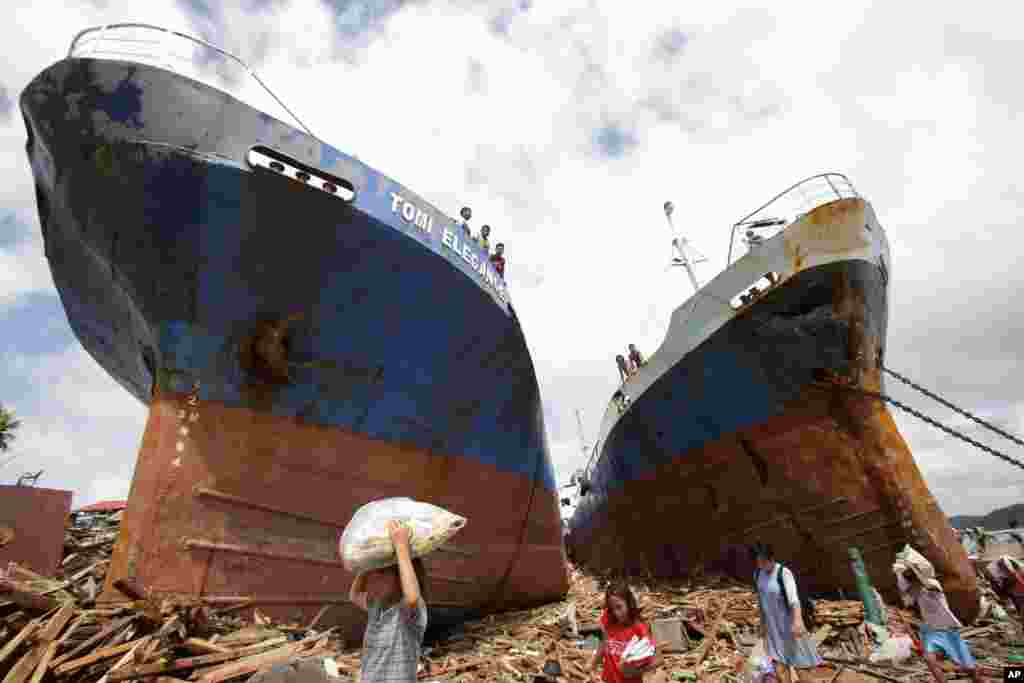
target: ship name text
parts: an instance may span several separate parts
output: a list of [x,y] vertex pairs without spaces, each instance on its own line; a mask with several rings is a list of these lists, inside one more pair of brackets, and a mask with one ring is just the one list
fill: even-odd
[[[441,230],[441,245],[461,257],[478,276],[487,284],[503,303],[507,303],[508,297],[504,284],[490,263],[486,254],[481,256],[481,252],[475,242],[462,238],[460,233],[455,227],[446,227]],[[428,235],[432,235],[434,223],[432,215],[395,192],[390,192],[392,212],[400,215],[403,220]]]
[[419,208],[396,193],[391,192],[392,204],[392,213],[399,213],[404,221],[414,225],[428,235],[432,233],[433,221],[433,217],[427,212]]

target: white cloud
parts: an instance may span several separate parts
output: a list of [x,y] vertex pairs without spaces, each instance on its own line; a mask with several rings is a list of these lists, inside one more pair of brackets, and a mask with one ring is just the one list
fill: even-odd
[[[895,250],[888,361],[965,403],[993,401],[996,411],[1020,411],[1019,330],[1011,303],[1024,280],[1016,268],[1022,242],[1015,222],[1024,202],[1013,143],[1020,101],[1012,63],[1015,17],[932,7],[926,16],[899,5],[776,3],[771,10],[743,10],[725,3],[651,5],[639,13],[634,2],[543,3],[508,18],[506,34],[492,33],[489,22],[513,3],[447,2],[409,3],[364,38],[340,40],[335,17],[318,1],[271,3],[256,17],[229,2],[220,24],[209,25],[233,52],[262,60],[258,72],[319,137],[390,175],[453,215],[464,203],[507,244],[512,295],[532,350],[548,408],[553,452],[563,481],[577,462],[574,408],[582,408],[591,438],[616,380],[613,355],[631,341],[652,353],[664,335],[671,310],[690,294],[681,273],[665,271],[669,248],[661,202],[674,200],[679,223],[711,262],[697,271],[705,282],[723,265],[731,222],[791,182],[822,170],[844,170],[875,205]],[[72,460],[116,442],[121,462],[132,462],[142,426],[141,407],[79,351],[54,357],[19,359],[39,373],[38,396],[54,430],[66,416],[82,416],[85,432],[26,432],[25,443]],[[111,2],[18,2],[0,33],[10,57],[0,68],[0,79],[12,94],[65,52],[70,36],[86,25],[133,19],[184,28],[189,20],[178,4]],[[1004,472],[1008,466],[897,417],[946,511],[975,512],[1018,494],[995,478],[967,493],[948,477],[968,462],[982,472]],[[36,227],[36,240],[0,248],[0,309],[32,291],[52,291]],[[0,131],[0,207],[26,209],[33,201],[19,116]],[[602,125],[613,127],[627,148],[615,162],[596,156],[595,140]],[[122,480],[121,465],[106,476],[79,470],[78,490],[113,491]],[[665,35],[675,29],[686,34],[675,56],[665,53]]]

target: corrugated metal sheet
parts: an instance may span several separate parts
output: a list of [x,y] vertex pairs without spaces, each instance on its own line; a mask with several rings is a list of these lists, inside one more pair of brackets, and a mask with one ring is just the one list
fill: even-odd
[[37,573],[49,576],[54,575],[62,557],[64,533],[71,505],[72,492],[67,491],[24,486],[0,486],[0,567],[13,560]]

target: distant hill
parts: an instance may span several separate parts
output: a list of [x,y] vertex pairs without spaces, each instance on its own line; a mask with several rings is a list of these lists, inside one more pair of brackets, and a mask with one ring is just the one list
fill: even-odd
[[1018,504],[998,509],[983,516],[960,515],[949,518],[950,523],[954,528],[961,529],[968,527],[981,526],[987,529],[1000,530],[1009,528],[1011,521],[1016,520],[1020,527],[1024,529],[1024,504]]

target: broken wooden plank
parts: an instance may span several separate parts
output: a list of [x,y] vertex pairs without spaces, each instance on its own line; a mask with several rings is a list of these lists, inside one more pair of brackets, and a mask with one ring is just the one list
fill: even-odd
[[288,637],[280,637],[241,649],[222,654],[216,654],[187,658],[180,658],[164,664],[157,664],[141,666],[129,671],[121,672],[110,677],[110,682],[114,683],[118,681],[157,676],[168,672],[181,671],[222,663],[238,659],[264,651],[287,642]]
[[135,658],[137,652],[148,644],[154,636],[147,636],[140,639],[134,647],[112,667],[105,673],[98,683],[108,683],[109,677],[111,672],[116,670],[125,666]]
[[55,655],[60,643],[55,641],[49,643],[46,647],[42,658],[39,662],[29,683],[40,683],[46,673],[50,663]]
[[49,611],[60,606],[61,603],[52,598],[47,597],[26,589],[18,584],[8,580],[0,579],[0,596],[22,607],[34,610],[43,611]]
[[80,654],[99,644],[115,633],[126,627],[139,617],[133,614],[118,620],[110,624],[104,628],[98,633],[52,662],[50,666],[53,668],[76,657]]
[[184,647],[195,653],[200,655],[215,654],[227,654],[232,652],[229,648],[215,644],[209,641],[198,638],[188,638],[183,643]]
[[117,656],[129,651],[141,641],[146,639],[146,636],[120,645],[104,648],[90,655],[74,660],[66,662],[55,668],[55,674],[60,675],[65,674],[106,659]]
[[224,665],[204,673],[198,680],[202,683],[219,683],[234,677],[253,673],[264,666],[268,666],[287,661],[307,647],[305,644],[296,643],[290,645]]
[[24,655],[12,669],[8,672],[7,676],[3,679],[3,683],[25,683],[35,670],[40,661],[46,653],[47,645],[37,645]]
[[30,636],[37,630],[40,625],[41,621],[37,619],[30,622],[10,641],[0,650],[0,665],[14,653],[21,644],[27,641]]
[[44,628],[39,632],[39,639],[46,641],[52,641],[57,639],[61,632],[70,620],[76,611],[75,604],[69,602],[64,605],[50,620]]

